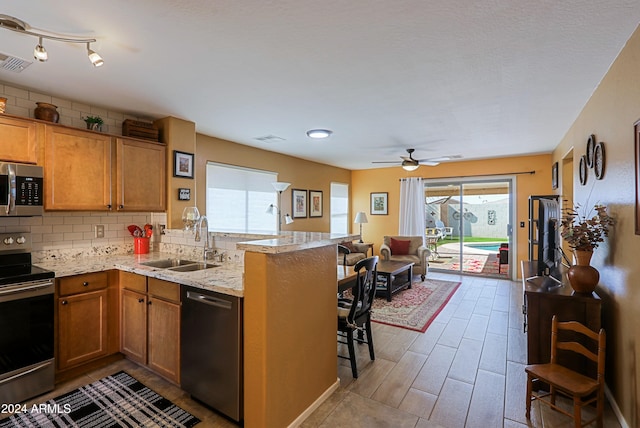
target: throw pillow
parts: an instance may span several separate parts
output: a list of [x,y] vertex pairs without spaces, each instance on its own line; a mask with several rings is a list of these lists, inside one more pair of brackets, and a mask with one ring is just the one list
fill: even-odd
[[408,240],[398,240],[390,237],[390,247],[392,255],[407,255],[409,251],[410,241]]

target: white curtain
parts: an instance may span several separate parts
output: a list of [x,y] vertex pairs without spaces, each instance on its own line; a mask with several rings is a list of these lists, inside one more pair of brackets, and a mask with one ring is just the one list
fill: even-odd
[[399,235],[404,236],[421,236],[424,244],[425,228],[425,199],[423,179],[418,177],[410,177],[412,178],[401,179],[400,188],[400,202]]

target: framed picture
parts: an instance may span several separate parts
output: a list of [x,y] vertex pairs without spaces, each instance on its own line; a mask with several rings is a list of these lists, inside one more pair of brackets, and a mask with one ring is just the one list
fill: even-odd
[[323,213],[323,196],[322,191],[309,190],[309,218],[316,217],[322,217]]
[[292,189],[292,218],[307,218],[307,191],[299,189]]
[[636,235],[640,235],[640,120],[634,124],[635,153],[634,161],[635,165],[635,233]]
[[370,215],[388,215],[388,192],[380,192],[378,193],[371,193],[371,198]]
[[194,178],[194,155],[189,153],[182,152],[174,150],[174,171],[173,176],[175,177]]
[[558,169],[559,165],[558,162],[555,162],[552,167],[552,189],[554,189],[554,190],[558,188]]

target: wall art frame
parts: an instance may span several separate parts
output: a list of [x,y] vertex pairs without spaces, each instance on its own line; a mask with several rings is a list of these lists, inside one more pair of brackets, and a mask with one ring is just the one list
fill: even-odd
[[309,190],[309,217],[312,218],[323,217],[323,195],[322,191],[313,190]]
[[370,195],[370,215],[388,215],[388,192],[372,192]]
[[193,179],[194,177],[194,154],[174,150],[174,167],[173,176],[176,177],[188,178]]
[[292,218],[307,218],[307,190],[299,189],[292,189]]
[[554,190],[558,188],[558,170],[559,166],[558,162],[555,162],[552,166],[552,178],[551,176],[552,188]]
[[640,120],[634,123],[634,148],[635,178],[635,234],[640,236]]

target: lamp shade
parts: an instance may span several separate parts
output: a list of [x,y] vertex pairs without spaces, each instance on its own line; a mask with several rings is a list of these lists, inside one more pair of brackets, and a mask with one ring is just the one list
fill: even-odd
[[289,187],[291,183],[283,182],[271,182],[272,185],[276,191],[281,192],[285,190]]
[[354,223],[358,224],[367,223],[368,223],[368,220],[366,216],[365,212],[358,212],[355,217]]
[[286,224],[290,224],[294,223],[294,221],[290,215],[288,214],[286,214],[285,218],[285,222]]

